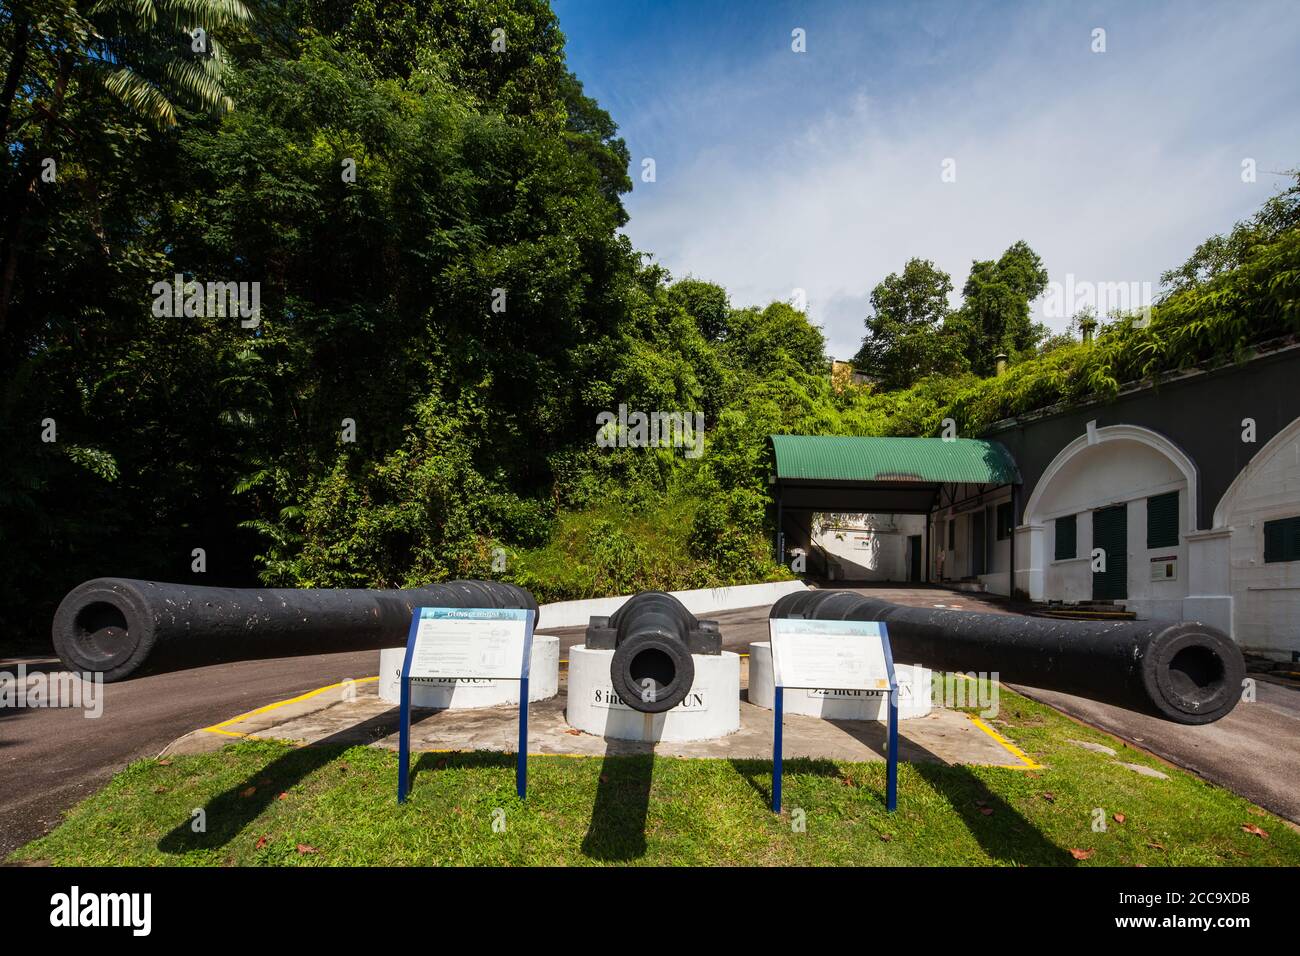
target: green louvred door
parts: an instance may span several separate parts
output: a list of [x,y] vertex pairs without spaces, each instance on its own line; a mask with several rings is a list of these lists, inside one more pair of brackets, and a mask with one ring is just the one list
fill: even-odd
[[1093,571],[1092,596],[1094,600],[1119,600],[1127,597],[1127,504],[1097,510],[1093,512],[1093,549],[1102,549],[1105,553],[1105,572]]

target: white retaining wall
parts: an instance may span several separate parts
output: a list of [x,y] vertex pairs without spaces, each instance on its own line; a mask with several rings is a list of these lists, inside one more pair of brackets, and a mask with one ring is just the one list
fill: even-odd
[[[798,580],[708,589],[701,589],[671,592],[693,615],[704,616],[713,612],[771,604],[786,594],[803,591],[807,587]],[[588,626],[591,616],[611,616],[631,595],[550,603],[541,606],[538,625],[542,629],[576,626]]]

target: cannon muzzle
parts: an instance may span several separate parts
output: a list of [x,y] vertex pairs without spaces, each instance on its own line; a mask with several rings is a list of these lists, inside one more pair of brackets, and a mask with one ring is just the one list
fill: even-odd
[[611,665],[611,682],[614,690],[629,707],[642,713],[662,713],[679,704],[692,687],[695,671],[691,654],[720,655],[721,637],[716,622],[698,620],[673,596],[663,592],[649,591],[639,593],[628,600],[610,617],[591,617],[584,644],[590,649],[614,649]]
[[1120,622],[1073,621],[902,606],[848,591],[816,590],[782,596],[771,609],[770,617],[886,622],[894,660],[949,671],[996,673],[1001,680],[1067,693],[1153,715],[1182,724],[1208,724],[1228,714],[1240,698],[1246,669],[1240,648],[1223,632],[1199,622],[1124,621]]
[[414,608],[423,606],[539,609],[530,591],[504,582],[454,581],[402,590],[336,589],[233,589],[103,577],[82,583],[67,594],[54,615],[52,631],[55,650],[71,670],[102,673],[105,682],[126,678],[153,656],[171,658],[174,664],[189,665],[229,660],[388,647],[405,643]]

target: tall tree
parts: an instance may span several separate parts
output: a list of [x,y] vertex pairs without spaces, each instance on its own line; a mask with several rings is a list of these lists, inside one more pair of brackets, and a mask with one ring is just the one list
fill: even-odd
[[1031,303],[1047,288],[1048,274],[1038,255],[1023,241],[1016,241],[998,260],[974,261],[963,289],[964,303],[954,319],[954,328],[962,338],[964,351],[972,370],[985,376],[994,372],[996,355],[1001,352],[1016,360],[1034,348],[1046,332],[1042,326],[1031,321]]
[[932,261],[913,258],[906,263],[902,272],[891,274],[874,287],[870,297],[872,312],[865,320],[867,334],[853,363],[859,370],[878,378],[884,388],[906,388],[923,376],[934,373],[949,373],[959,370],[962,364],[961,346],[944,324],[950,310],[948,299],[953,287],[950,276],[936,267]]
[[21,275],[32,275],[33,247],[39,242],[48,223],[49,204],[39,195],[41,186],[58,180],[48,163],[74,163],[117,117],[82,111],[70,120],[69,94],[91,97],[98,89],[125,108],[128,118],[139,118],[160,129],[176,124],[180,109],[225,110],[231,105],[222,85],[227,59],[217,36],[223,29],[248,22],[252,15],[241,0],[18,0],[7,7],[8,18],[0,22],[0,41],[5,51],[5,82],[0,88],[0,141],[3,145],[3,211],[0,215],[0,335],[5,332]]
[[752,307],[733,311],[728,319],[729,329],[724,351],[732,361],[749,370],[765,374],[784,366],[819,375],[828,372],[824,336],[820,329],[809,324],[805,314],[787,302],[773,302],[762,310]]

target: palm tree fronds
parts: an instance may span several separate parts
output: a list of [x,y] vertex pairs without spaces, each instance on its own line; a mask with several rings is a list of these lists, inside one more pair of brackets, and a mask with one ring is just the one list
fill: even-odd
[[173,126],[176,122],[176,112],[172,103],[159,89],[140,74],[127,67],[116,67],[109,70],[101,81],[108,92],[148,119],[160,126]]
[[183,91],[191,95],[202,108],[220,110],[229,108],[230,100],[225,94],[220,79],[220,69],[207,60],[173,59],[163,66],[162,73],[171,88]]

